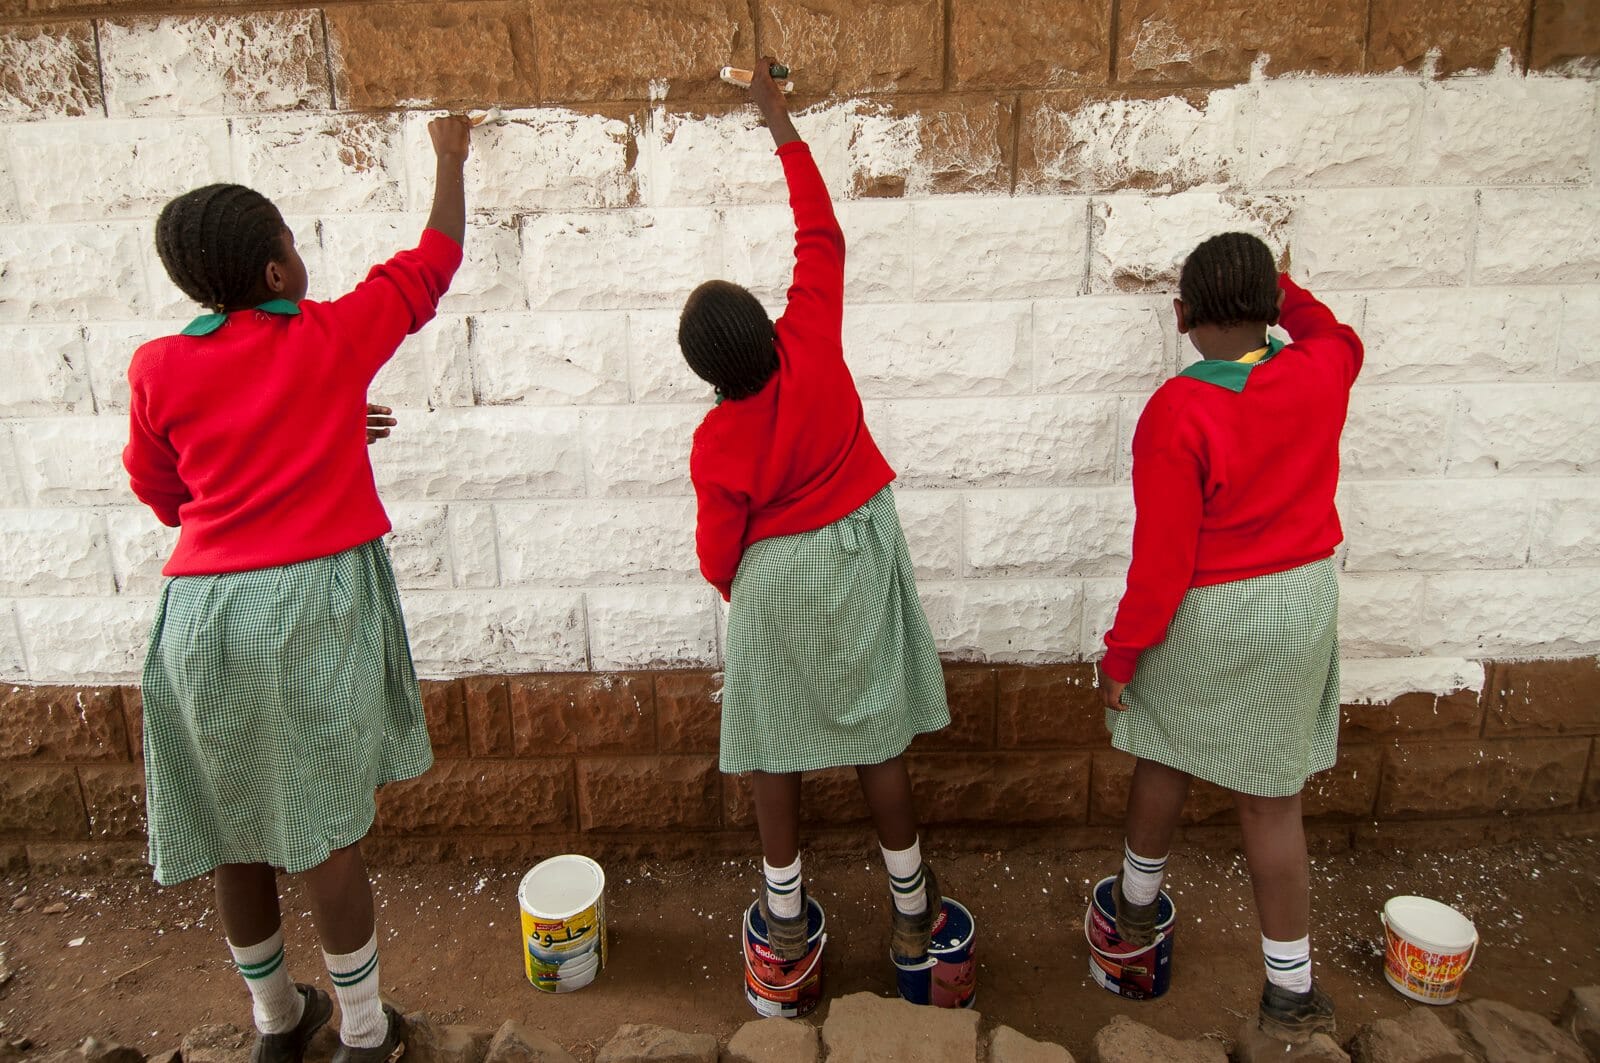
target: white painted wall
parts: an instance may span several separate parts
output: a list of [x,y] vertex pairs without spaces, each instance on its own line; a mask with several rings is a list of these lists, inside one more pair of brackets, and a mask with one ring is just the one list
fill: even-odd
[[[798,122],[836,191],[860,178],[904,177],[907,198],[840,203],[850,254],[846,346],[876,435],[899,474],[898,498],[940,648],[956,657],[1035,663],[1094,654],[1120,592],[1131,526],[1127,447],[1144,396],[1194,356],[1174,333],[1166,306],[1180,259],[1204,235],[1243,225],[1290,252],[1294,273],[1363,333],[1370,347],[1345,439],[1343,630],[1350,697],[1478,685],[1480,657],[1570,655],[1600,651],[1600,210],[1597,82],[1499,73],[1439,81],[1408,77],[1264,80],[1214,93],[1202,110],[1177,97],[1041,115],[1037,170],[1013,196],[929,196],[932,170],[912,117],[853,100],[816,108]],[[396,437],[373,448],[420,671],[427,675],[716,663],[721,630],[719,599],[695,574],[687,445],[709,399],[675,350],[676,309],[694,283],[724,275],[779,304],[792,260],[780,169],[752,116],[697,118],[656,111],[641,125],[553,109],[511,113],[511,124],[479,133],[468,174],[474,216],[467,261],[436,322],[404,346],[371,395],[400,409]],[[170,534],[130,496],[122,469],[127,360],[139,341],[178,328],[194,311],[167,281],[151,246],[152,217],[169,196],[213,179],[251,183],[282,205],[312,270],[314,296],[334,296],[418,233],[431,189],[424,114],[369,116],[274,108],[327,105],[317,86],[252,77],[251,92],[161,36],[103,40],[108,118],[54,118],[0,105],[0,677],[40,683],[135,679]],[[155,77],[131,55],[167,56]]]

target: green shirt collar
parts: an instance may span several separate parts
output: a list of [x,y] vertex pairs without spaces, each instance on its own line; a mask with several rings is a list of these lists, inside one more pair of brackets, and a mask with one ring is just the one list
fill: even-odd
[[[228,315],[224,313],[211,313],[198,316],[181,330],[181,335],[196,337],[209,335],[220,329],[227,320]],[[255,309],[263,312],[285,316],[298,316],[301,312],[297,303],[284,299],[274,299],[259,305]]]
[[1280,339],[1268,337],[1268,353],[1256,363],[1247,364],[1234,361],[1202,359],[1183,370],[1179,375],[1195,379],[1221,387],[1239,394],[1244,390],[1252,370],[1272,359],[1285,345]]

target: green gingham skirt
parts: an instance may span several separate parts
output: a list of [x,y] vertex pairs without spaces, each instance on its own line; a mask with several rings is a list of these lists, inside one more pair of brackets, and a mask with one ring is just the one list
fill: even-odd
[[1126,712],[1106,712],[1114,746],[1138,757],[1153,760],[1235,791],[1266,797],[1288,796],[1300,792],[1308,776],[1331,767],[1336,760],[1339,720],[1338,587],[1332,558],[1282,572],[1188,590],[1163,642],[1141,654],[1135,675],[1123,696]]
[[375,819],[375,790],[385,783],[415,777],[430,768],[432,755],[393,572],[381,538],[330,556],[284,566],[217,575],[173,577],[163,588],[143,674],[144,736],[150,854],[157,881],[166,886],[208,873],[223,863],[265,863],[292,873],[314,868],[337,849],[363,839]]
[[745,551],[733,585],[721,706],[721,769],[725,772],[791,772],[880,763],[901,754],[917,734],[947,727],[949,718],[941,665],[916,589],[911,560],[891,492],[886,486],[858,510],[818,530],[757,541]]

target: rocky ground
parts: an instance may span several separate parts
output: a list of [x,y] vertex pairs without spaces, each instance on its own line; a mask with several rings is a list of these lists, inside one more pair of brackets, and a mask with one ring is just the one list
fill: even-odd
[[[754,1016],[742,998],[736,923],[757,882],[753,861],[611,862],[607,895],[612,947],[610,964],[591,988],[557,998],[533,992],[519,968],[514,891],[521,868],[461,865],[387,869],[376,874],[387,994],[420,1022],[411,1063],[508,1063],[698,1059],[827,1060],[1183,1060],[1342,1059],[1408,1063],[1455,1060],[1583,1060],[1577,1041],[1551,1023],[1569,1006],[1563,1029],[1594,1032],[1595,998],[1569,992],[1593,981],[1600,954],[1600,859],[1591,840],[1436,853],[1340,852],[1313,860],[1318,976],[1338,1000],[1341,1045],[1321,1044],[1320,1054],[1289,1056],[1277,1045],[1241,1036],[1261,985],[1258,939],[1243,862],[1234,855],[1175,853],[1170,887],[1180,912],[1172,992],[1153,1003],[1118,1000],[1088,981],[1081,909],[1091,883],[1115,864],[1112,852],[935,853],[948,893],[970,905],[978,922],[979,1014],[914,1009],[893,1001],[880,866],[875,861],[825,854],[807,859],[808,878],[828,912],[827,1005],[807,1022],[746,1024]],[[37,876],[0,881],[0,1051],[31,1063],[132,1063],[181,1050],[188,1063],[243,1063],[247,998],[229,965],[208,892],[198,884],[160,891],[140,877]],[[1462,1004],[1441,1010],[1412,1005],[1383,984],[1378,913],[1384,897],[1414,891],[1449,901],[1474,919],[1484,940]],[[301,980],[324,980],[302,902],[291,886],[285,903],[291,970]]]

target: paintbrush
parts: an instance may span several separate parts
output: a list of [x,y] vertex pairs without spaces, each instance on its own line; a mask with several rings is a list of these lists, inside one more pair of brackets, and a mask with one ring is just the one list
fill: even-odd
[[[720,79],[729,84],[744,88],[749,88],[753,79],[753,71],[724,65],[719,72]],[[774,79],[787,79],[790,72],[788,67],[782,64],[773,64],[769,69]],[[794,90],[793,81],[783,80],[778,83],[782,92],[791,94]]]
[[497,105],[489,107],[486,111],[468,116],[470,123],[473,127],[485,125],[499,126],[505,124],[507,120]]

